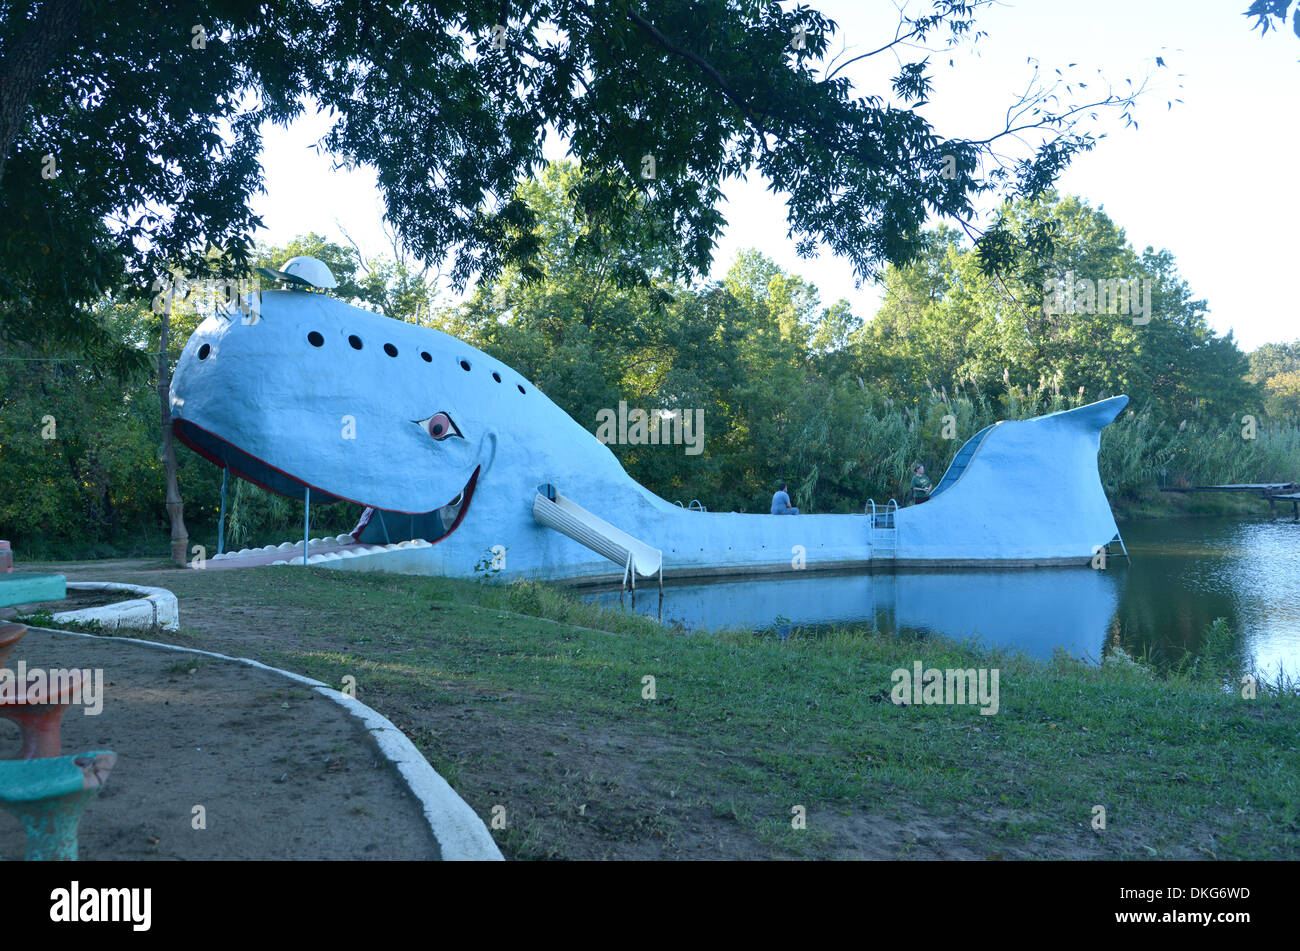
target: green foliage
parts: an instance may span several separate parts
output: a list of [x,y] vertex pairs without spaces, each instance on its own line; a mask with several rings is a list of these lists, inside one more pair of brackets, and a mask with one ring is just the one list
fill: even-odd
[[1290,343],[1271,343],[1265,344],[1250,354],[1249,361],[1250,371],[1248,378],[1264,387],[1264,412],[1271,417],[1281,419],[1300,420],[1300,338]]
[[[0,146],[0,337],[94,351],[118,370],[142,369],[141,354],[100,333],[88,311],[103,294],[143,288],[174,267],[196,277],[244,271],[254,253],[252,197],[262,188],[261,134],[267,123],[286,124],[315,106],[332,122],[319,145],[342,164],[375,168],[389,223],[418,260],[437,261],[450,253],[456,282],[514,267],[531,277],[546,246],[534,208],[515,186],[542,163],[544,139],[556,133],[589,172],[570,195],[587,226],[573,246],[594,250],[633,247],[644,236],[674,276],[705,272],[725,220],[719,206],[723,181],[757,170],[788,202],[789,231],[804,250],[824,242],[865,276],[914,252],[929,214],[970,219],[976,198],[988,192],[1036,194],[1095,141],[1088,127],[1101,109],[1128,115],[1142,88],[1088,100],[1087,84],[1031,82],[1008,106],[1006,125],[978,130],[971,139],[947,139],[931,126],[924,111],[946,51],[978,41],[975,19],[985,0],[943,0],[919,15],[904,14],[877,54],[904,55],[888,88],[860,90],[840,71],[864,55],[837,64],[838,25],[814,9],[740,0],[663,0],[651,5],[530,0],[500,6],[459,0],[288,0],[270,5],[233,0],[170,0],[144,4],[46,2],[0,5],[0,84],[8,96]],[[612,254],[609,279],[637,285],[648,279],[635,256]]]
[[[933,233],[915,263],[887,269],[883,279],[886,297],[879,313],[853,343],[858,357],[897,396],[918,390],[920,382],[958,392],[976,392],[997,400],[1008,386],[1082,393],[1092,400],[1120,393],[1158,398],[1152,409],[1163,419],[1179,420],[1199,415],[1217,418],[1258,408],[1258,389],[1243,378],[1248,364],[1231,339],[1214,335],[1206,320],[1206,302],[1194,299],[1167,252],[1148,249],[1139,256],[1110,218],[1078,198],[1049,194],[1004,208],[1003,225],[1020,243],[1030,243],[1034,227],[1047,222],[1054,234],[1050,257],[1027,253],[1009,258],[1002,274],[991,278],[982,272],[977,251],[964,247],[957,233],[943,227]],[[1132,314],[1112,313],[1098,305],[1093,313],[1049,313],[1044,301],[1047,281],[1084,280],[1094,283],[1122,279],[1150,284],[1151,320],[1137,325]]]
[[[122,545],[136,555],[155,538],[165,547],[166,528],[159,403],[152,379],[136,374],[120,376],[88,359],[50,359],[61,355],[32,346],[16,345],[6,349],[0,362],[0,536],[11,539],[25,558],[63,553],[82,557],[112,554]],[[94,313],[105,333],[142,348],[157,346],[157,320],[143,305],[119,306],[104,303]],[[214,503],[219,474],[192,456],[181,460],[181,477],[191,489],[191,510],[202,519],[205,507]]]
[[1238,638],[1225,619],[1220,617],[1213,620],[1207,628],[1192,668],[1194,676],[1198,679],[1220,683],[1234,683],[1239,677],[1244,666],[1237,655]]

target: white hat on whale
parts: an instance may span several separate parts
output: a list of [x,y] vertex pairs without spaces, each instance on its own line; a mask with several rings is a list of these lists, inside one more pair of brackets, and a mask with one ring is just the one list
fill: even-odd
[[259,267],[258,272],[274,280],[318,288],[335,288],[339,284],[326,264],[318,259],[310,256],[296,256],[284,263],[279,270]]

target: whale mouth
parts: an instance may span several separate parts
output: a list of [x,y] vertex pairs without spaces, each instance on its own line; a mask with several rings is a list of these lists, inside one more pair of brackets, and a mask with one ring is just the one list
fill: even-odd
[[[394,534],[409,538],[423,537],[432,543],[449,537],[463,521],[468,512],[482,467],[477,465],[461,490],[445,504],[423,512],[405,512],[375,506],[361,498],[354,498],[307,482],[249,453],[227,440],[183,418],[173,418],[173,433],[180,442],[219,468],[227,469],[238,477],[267,491],[294,499],[304,499],[309,488],[311,501],[323,504],[345,501],[362,506],[364,510],[360,521],[350,534],[360,542],[363,533],[376,517],[384,535]],[[436,517],[443,530],[418,534],[415,530],[418,522],[424,528]],[[411,532],[404,534],[402,529],[409,525]]]
[[381,539],[387,543],[406,538],[420,538],[435,544],[449,537],[460,526],[468,512],[482,467],[477,465],[461,492],[445,505],[423,513],[408,513],[368,506],[364,510],[357,525],[350,534],[358,541],[376,542]]

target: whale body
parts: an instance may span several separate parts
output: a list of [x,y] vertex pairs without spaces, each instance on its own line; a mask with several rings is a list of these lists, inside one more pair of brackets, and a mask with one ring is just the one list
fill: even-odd
[[[890,513],[891,522],[865,514],[780,516],[690,511],[658,497],[629,477],[611,450],[511,367],[441,330],[393,320],[310,290],[261,291],[260,316],[213,314],[202,322],[185,346],[173,377],[171,400],[174,433],[181,442],[231,473],[283,495],[318,502],[349,500],[365,507],[366,515],[347,541],[363,547],[331,553],[328,566],[471,578],[488,558],[507,577],[565,580],[618,578],[623,567],[534,518],[539,491],[559,493],[597,518],[661,552],[664,576],[701,576],[880,565],[948,565],[1029,566],[1085,563],[1119,534],[1096,465],[1101,431],[1129,402],[1125,395],[1029,420],[999,422],[965,443],[928,502]],[[411,538],[429,543],[392,547]]]

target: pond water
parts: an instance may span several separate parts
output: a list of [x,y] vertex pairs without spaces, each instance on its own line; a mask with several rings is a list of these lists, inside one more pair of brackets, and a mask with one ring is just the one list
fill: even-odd
[[[1075,656],[1098,660],[1109,643],[1166,665],[1199,648],[1207,626],[1221,616],[1238,635],[1236,649],[1272,680],[1280,666],[1290,675],[1300,674],[1300,525],[1288,519],[1184,518],[1129,522],[1120,526],[1133,564],[1112,557],[1106,570],[1068,568],[878,572],[874,574],[800,573],[739,581],[670,585],[665,588],[663,616],[692,630],[791,628],[853,623],[875,624],[880,630],[939,634],[1017,648],[1045,659],[1059,646]],[[653,587],[637,597],[636,612],[654,615],[659,602]],[[618,590],[588,594],[588,600],[617,607]]]

